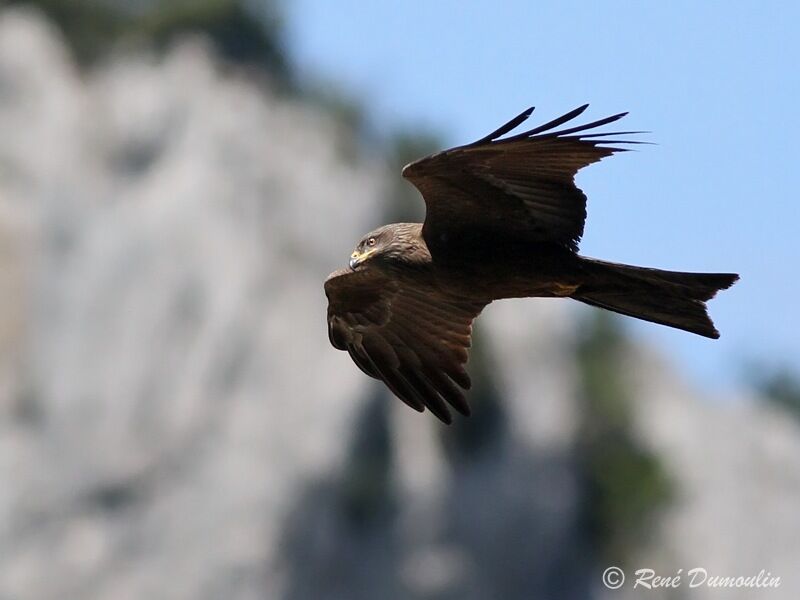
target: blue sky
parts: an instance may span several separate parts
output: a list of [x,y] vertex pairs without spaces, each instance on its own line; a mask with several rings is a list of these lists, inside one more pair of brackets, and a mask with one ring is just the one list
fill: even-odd
[[614,157],[579,173],[578,182],[589,198],[587,226],[581,253],[614,261],[681,270],[740,272],[743,280],[711,302],[711,313],[723,337],[716,342],[649,324],[629,323],[636,335],[657,345],[704,387],[732,387],[740,381],[745,363],[757,361],[800,367],[798,211],[797,185],[800,84],[800,31],[800,2],[503,2],[467,1],[389,2],[294,0],[286,4],[291,54],[306,77],[332,80],[361,98],[379,129],[426,128],[439,133],[448,144],[464,143],[480,137],[531,104],[537,107],[534,117],[540,123],[588,101],[587,121],[628,110],[623,128],[652,131],[644,137],[659,144]]

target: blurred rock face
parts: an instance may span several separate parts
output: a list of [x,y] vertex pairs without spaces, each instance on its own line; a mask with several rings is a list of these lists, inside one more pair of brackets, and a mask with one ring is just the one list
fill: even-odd
[[[488,308],[480,321],[485,359],[502,404],[484,409],[475,390],[476,416],[447,430],[391,400],[327,343],[323,281],[328,272],[345,264],[354,241],[377,224],[388,175],[380,164],[341,156],[340,140],[349,133],[327,117],[299,103],[274,97],[267,89],[218,64],[202,42],[183,43],[164,58],[118,58],[89,75],[77,73],[55,33],[36,13],[0,11],[0,386],[0,598],[343,598],[582,598],[603,593],[579,513],[580,488],[572,464],[578,408],[565,302],[504,302]],[[653,566],[689,568],[709,554],[708,568],[766,568],[790,579],[789,565],[800,563],[794,506],[800,497],[798,433],[770,414],[733,412],[692,402],[658,364],[642,363],[635,370],[648,407],[638,427],[673,469],[682,494],[653,545]],[[758,527],[736,527],[768,498],[778,515],[758,514]],[[716,421],[714,441],[695,428],[704,419]],[[788,582],[768,598],[795,597]],[[730,452],[745,438],[757,452]],[[767,554],[740,554],[742,547],[755,544]],[[782,547],[770,556],[768,542],[777,535]],[[740,465],[763,473],[751,482]]]
[[279,103],[237,77],[223,77],[201,44],[181,47],[160,63],[141,58],[115,63],[83,81],[72,67],[56,37],[41,20],[23,12],[7,12],[0,23],[0,129],[9,132],[0,143],[1,249],[3,302],[0,338],[3,359],[0,595],[14,597],[219,597],[220,585],[235,596],[262,595],[284,511],[299,480],[335,467],[364,386],[363,378],[327,345],[322,281],[335,256],[348,256],[350,241],[322,235],[327,226],[354,233],[371,225],[382,186],[376,168],[342,163],[336,153],[337,125],[297,106]]

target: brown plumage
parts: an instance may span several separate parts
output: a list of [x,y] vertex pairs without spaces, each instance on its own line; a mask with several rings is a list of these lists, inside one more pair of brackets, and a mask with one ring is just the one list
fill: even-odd
[[402,223],[383,226],[361,239],[350,259],[350,268],[332,273],[325,282],[330,343],[347,352],[365,374],[383,381],[393,393],[417,411],[427,408],[445,423],[452,421],[448,405],[465,415],[470,414],[464,391],[471,386],[466,367],[473,319],[493,300],[516,297],[570,297],[593,306],[713,338],[720,337],[706,311],[705,302],[737,280],[738,275],[675,272],[604,262],[576,254],[586,218],[586,196],[574,185],[574,175],[583,167],[625,149],[611,145],[638,143],[613,137],[637,132],[583,133],[622,118],[626,112],[578,127],[553,130],[583,113],[587,104],[539,127],[503,138],[531,115],[531,108],[479,141],[425,157],[404,167],[402,174],[420,190],[427,206],[425,224]]

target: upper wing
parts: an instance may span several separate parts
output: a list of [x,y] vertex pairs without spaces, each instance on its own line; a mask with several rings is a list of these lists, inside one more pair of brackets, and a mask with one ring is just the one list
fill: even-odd
[[469,408],[462,389],[470,389],[471,381],[465,370],[471,339],[472,322],[486,304],[445,297],[430,281],[394,279],[366,265],[356,271],[342,270],[332,273],[324,284],[328,301],[328,328],[330,341],[336,349],[347,350],[355,363],[367,374],[384,382],[394,394],[416,410],[423,411],[426,407],[444,422],[449,423],[451,418],[446,402],[463,414],[469,414]]
[[584,105],[543,125],[516,135],[500,139],[528,118],[534,109],[529,109],[487,136],[471,144],[454,148],[423,158],[408,165],[403,170],[403,175],[417,187],[425,199],[427,210],[423,234],[429,245],[435,244],[435,238],[448,231],[487,228],[520,238],[538,241],[551,241],[575,250],[582,235],[586,216],[586,197],[574,183],[574,177],[579,169],[623,149],[603,145],[610,144],[642,143],[605,137],[640,132],[580,133],[618,120],[628,113],[622,113],[584,125],[556,131],[554,129],[581,114],[589,105]]

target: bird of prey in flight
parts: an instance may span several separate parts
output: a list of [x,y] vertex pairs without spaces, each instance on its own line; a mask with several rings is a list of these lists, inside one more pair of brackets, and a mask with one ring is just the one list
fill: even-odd
[[385,383],[396,396],[420,413],[426,408],[447,424],[451,421],[450,407],[467,416],[470,410],[464,392],[471,385],[465,366],[471,341],[472,322],[492,300],[526,297],[566,297],[614,312],[713,338],[720,337],[707,313],[706,302],[739,279],[737,274],[677,272],[612,263],[577,254],[586,216],[586,197],[573,181],[578,170],[624,149],[618,146],[636,142],[615,137],[639,132],[594,133],[590,131],[623,118],[626,112],[578,126],[558,128],[579,116],[589,105],[584,105],[558,118],[524,132],[506,136],[532,115],[532,107],[480,140],[431,155],[406,165],[401,174],[420,191],[426,204],[426,222],[387,224],[364,236],[353,251],[348,268],[331,273],[325,283],[329,340],[336,349],[345,350],[364,373]]

